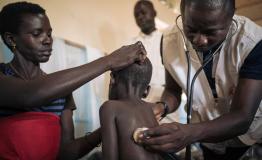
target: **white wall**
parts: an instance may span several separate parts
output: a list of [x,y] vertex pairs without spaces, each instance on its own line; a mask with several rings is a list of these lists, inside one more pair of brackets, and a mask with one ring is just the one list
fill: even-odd
[[[87,44],[103,51],[109,53],[121,46],[125,42],[130,38],[138,33],[139,30],[135,23],[133,15],[133,9],[134,5],[137,0],[28,0],[34,3],[38,3],[45,8],[50,19],[54,32],[53,31],[54,36],[69,40],[77,43],[83,45]],[[260,10],[262,2],[261,0],[236,0],[238,10],[236,13],[247,16],[256,21],[257,23],[262,24],[262,13]],[[173,12],[159,2],[159,0],[152,0],[158,13],[158,18],[167,23],[172,24],[176,16]],[[18,0],[0,0],[0,9],[8,3],[14,2]],[[178,3],[177,2],[174,4],[178,5]],[[175,8],[179,8],[177,5]]]
[[262,25],[262,10],[261,12],[262,6],[262,0],[236,0],[237,14],[243,15],[249,18],[257,23],[257,24]]
[[[135,23],[133,15],[133,8],[136,0],[28,0],[31,2],[40,4],[44,8],[45,8],[49,17],[54,31],[53,35],[62,38],[84,45],[88,44],[93,47],[98,48],[103,51],[109,53],[119,47],[130,38],[136,35],[139,31]],[[175,16],[174,15],[171,10],[169,10],[164,6],[157,0],[152,0],[158,12],[158,16],[164,21],[170,24],[172,23]],[[18,0],[0,0],[0,8],[9,3],[17,1]]]

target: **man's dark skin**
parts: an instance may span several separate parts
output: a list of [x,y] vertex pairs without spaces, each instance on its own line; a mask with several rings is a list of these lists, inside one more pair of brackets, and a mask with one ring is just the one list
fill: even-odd
[[148,35],[152,33],[152,32],[156,30],[155,23],[156,12],[154,8],[148,3],[152,3],[150,2],[143,0],[142,1],[138,1],[135,6],[134,10],[134,14],[136,22],[139,27],[144,34]]
[[[145,58],[145,51],[142,45],[138,43],[128,46],[123,47],[117,50],[110,55],[99,59],[87,64],[78,67],[65,70],[46,75],[40,68],[39,63],[47,62],[51,54],[52,48],[52,29],[48,17],[44,14],[23,14],[21,20],[22,22],[18,29],[18,33],[14,34],[9,32],[4,33],[4,39],[8,46],[13,50],[14,58],[11,62],[11,65],[17,77],[19,78],[7,76],[1,73],[0,74],[0,107],[5,108],[26,109],[47,104],[60,97],[66,97],[71,94],[71,92],[103,73],[110,70],[117,70],[122,68],[137,61],[142,62]],[[94,132],[88,136],[76,139],[74,137],[74,130],[72,118],[73,113],[71,109],[65,109],[62,113],[61,117],[62,135],[60,155],[60,159],[77,159],[89,152],[101,141],[100,136],[100,129]],[[16,45],[14,50],[13,46]]]
[[[176,123],[164,124],[150,129],[147,133],[148,135],[153,136],[149,139],[143,139],[143,144],[154,150],[165,152],[176,152],[182,149],[189,144],[196,142],[207,142],[214,143],[233,138],[239,135],[246,133],[250,125],[259,106],[262,96],[262,81],[252,79],[240,78],[238,82],[229,113],[223,115],[213,120],[209,121],[192,124],[184,124]],[[228,11],[221,7],[215,9],[205,6],[204,8],[201,1],[195,1],[195,3],[190,3],[186,4],[182,17],[183,26],[186,37],[190,40],[193,45],[195,50],[203,52],[208,50],[220,43],[225,39],[232,21],[233,14],[229,14]],[[170,112],[176,110],[180,103],[180,98],[182,90],[169,73],[166,70],[166,84],[164,92],[161,99],[168,104]]]
[[109,97],[110,95],[110,101],[105,102],[100,109],[101,135],[102,133],[102,146],[103,158],[106,160],[161,160],[162,158],[156,153],[152,153],[144,149],[143,147],[136,144],[135,143],[132,137],[135,129],[143,127],[150,127],[157,126],[158,123],[154,116],[152,108],[154,104],[146,102],[142,100],[143,95],[148,94],[147,90],[143,92],[141,85],[134,85],[131,80],[124,80],[118,77],[117,73],[111,74]]

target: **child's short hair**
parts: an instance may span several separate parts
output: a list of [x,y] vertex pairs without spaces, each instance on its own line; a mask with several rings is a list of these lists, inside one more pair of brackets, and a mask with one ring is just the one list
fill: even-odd
[[122,81],[125,82],[131,82],[131,84],[135,87],[139,87],[144,91],[150,83],[152,74],[152,65],[149,59],[147,57],[144,62],[141,64],[139,64],[135,63],[119,71],[113,72],[113,74],[117,79]]

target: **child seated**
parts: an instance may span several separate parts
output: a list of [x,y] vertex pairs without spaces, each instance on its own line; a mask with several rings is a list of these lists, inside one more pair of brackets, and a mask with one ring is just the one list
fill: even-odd
[[147,127],[153,127],[159,124],[158,123],[153,113],[152,106],[155,104],[146,102],[141,99],[145,97],[149,91],[149,83],[151,79],[152,73],[152,65],[148,58],[142,65],[134,64],[122,70],[113,72],[112,71],[111,76],[109,90],[109,101],[105,102],[100,109],[100,118],[102,138],[102,152],[104,160],[160,160],[162,159],[159,154],[150,152],[146,150],[141,146],[135,143],[133,139],[133,135],[134,131],[138,128]]

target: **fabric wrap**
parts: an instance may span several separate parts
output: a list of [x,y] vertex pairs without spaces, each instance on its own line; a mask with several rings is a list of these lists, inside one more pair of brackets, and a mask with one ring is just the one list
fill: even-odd
[[[59,150],[60,142],[60,118],[52,113],[34,112],[25,112],[21,113],[11,116],[5,117],[0,119],[0,159],[11,160],[17,159],[22,160],[55,160],[57,156]],[[40,156],[43,159],[39,159]]]

